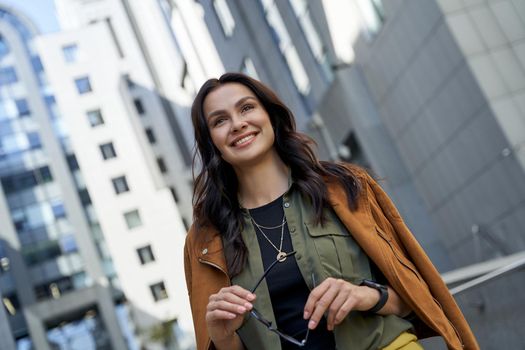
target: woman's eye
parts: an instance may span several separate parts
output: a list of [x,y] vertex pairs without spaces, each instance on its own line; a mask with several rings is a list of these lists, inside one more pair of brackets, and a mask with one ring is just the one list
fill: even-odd
[[243,113],[248,111],[254,108],[254,106],[250,104],[246,104],[248,105],[244,105],[241,109],[242,114]]
[[226,118],[222,117],[220,117],[216,118],[213,122],[213,126],[218,126],[225,122]]

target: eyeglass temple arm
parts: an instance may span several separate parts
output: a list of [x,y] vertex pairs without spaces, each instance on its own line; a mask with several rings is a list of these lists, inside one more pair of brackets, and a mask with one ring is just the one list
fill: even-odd
[[[254,293],[262,281],[273,267],[280,261],[278,260],[276,260],[272,262],[264,272],[263,274],[252,289],[250,290],[252,291],[249,292]],[[293,252],[286,253],[285,258],[287,258],[296,254],[296,251],[291,251]]]

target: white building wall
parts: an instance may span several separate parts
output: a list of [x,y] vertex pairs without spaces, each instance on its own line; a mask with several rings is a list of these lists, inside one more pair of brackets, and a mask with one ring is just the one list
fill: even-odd
[[153,127],[160,140],[153,148],[154,152],[165,160],[169,170],[163,177],[163,185],[175,188],[179,200],[178,206],[187,226],[192,220],[192,184],[190,164],[193,145],[193,137],[190,114],[190,109],[196,89],[208,78],[219,76],[224,70],[205,25],[202,11],[199,4],[188,0],[167,1],[151,0],[102,0],[95,2],[68,0],[55,0],[62,28],[69,29],[81,28],[95,21],[103,21],[110,17],[114,36],[122,52],[121,66],[138,86],[134,93],[149,95],[158,100],[160,95],[164,100],[157,115],[145,125]]
[[[120,58],[107,23],[100,22],[79,30],[55,34],[41,39],[38,43],[42,59],[50,80],[56,91],[56,99],[68,127],[80,167],[85,174],[85,181],[107,242],[124,293],[131,304],[137,325],[141,328],[150,326],[155,322],[177,318],[180,326],[189,331],[192,327],[183,274],[183,247],[185,232],[179,213],[168,188],[159,188],[155,180],[159,176],[157,167],[152,167],[152,152],[145,144],[140,118],[129,112],[134,108],[129,103],[130,96],[122,96],[122,74],[131,65]],[[61,47],[72,43],[78,44],[80,56],[79,61],[70,65],[65,64]],[[154,301],[149,285],[164,280],[169,298],[158,302]],[[143,224],[131,230],[127,228],[123,213],[138,208]],[[151,244],[156,261],[141,266],[136,249]],[[90,127],[85,111],[100,108],[106,124],[94,128]],[[89,76],[93,92],[79,96],[73,80],[80,76]],[[115,194],[111,179],[122,175],[126,176],[130,191],[119,195]],[[112,141],[118,157],[104,161],[98,145]]]

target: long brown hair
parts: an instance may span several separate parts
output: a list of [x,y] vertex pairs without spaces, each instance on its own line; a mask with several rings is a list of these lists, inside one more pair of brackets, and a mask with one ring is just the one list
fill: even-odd
[[[313,150],[315,143],[309,136],[296,131],[295,119],[292,113],[271,89],[258,81],[240,73],[226,73],[218,79],[210,79],[203,84],[194,100],[191,113],[196,145],[193,161],[194,190],[193,195],[194,217],[196,231],[205,226],[212,225],[220,232],[223,241],[228,270],[230,277],[237,275],[244,267],[247,257],[247,249],[242,239],[243,219],[237,196],[238,188],[237,178],[232,166],[223,159],[212,141],[206,120],[203,104],[208,94],[223,85],[230,83],[239,83],[250,89],[259,100],[267,112],[275,132],[275,149],[282,160],[291,170],[292,180],[299,191],[309,199],[316,215],[315,220],[319,225],[324,222],[323,209],[329,206],[327,187],[323,178],[336,178],[345,190],[350,208],[356,208],[357,199],[360,189],[359,181],[349,168],[340,163],[319,161]],[[196,171],[200,172],[195,176]]]

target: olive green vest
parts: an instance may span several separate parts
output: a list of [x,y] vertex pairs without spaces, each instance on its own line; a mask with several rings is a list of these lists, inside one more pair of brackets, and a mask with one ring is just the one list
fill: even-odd
[[[368,258],[332,210],[325,210],[327,221],[323,226],[313,224],[314,213],[311,206],[293,186],[283,197],[284,209],[293,247],[296,252],[295,256],[300,272],[311,291],[315,279],[317,285],[329,277],[339,278],[358,285],[362,279],[373,279]],[[403,332],[411,328],[411,323],[394,315],[384,316],[356,311],[352,311],[341,324],[335,328],[334,333],[337,349],[342,350],[379,349],[387,345]],[[246,213],[242,236],[248,250],[248,261],[243,271],[232,279],[232,283],[250,289],[263,274],[264,270],[259,246],[253,226]],[[237,332],[248,350],[281,350],[280,338],[270,331],[253,317],[248,316],[241,328]],[[256,291],[257,298],[254,304],[255,308],[266,318],[276,324],[266,280],[264,280]],[[287,302],[284,300],[276,302]]]

